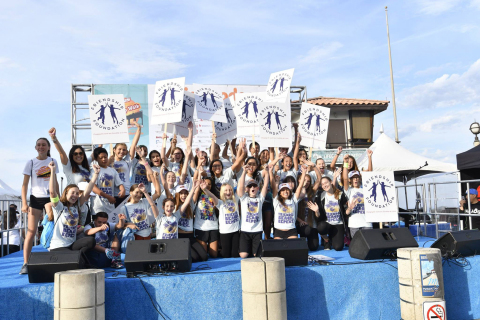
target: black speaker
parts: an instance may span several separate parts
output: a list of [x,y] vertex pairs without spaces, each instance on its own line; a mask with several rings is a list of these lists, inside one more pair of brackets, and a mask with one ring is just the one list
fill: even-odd
[[41,252],[32,252],[29,258],[28,265],[28,277],[30,283],[37,283],[54,282],[54,274],[57,272],[80,269],[85,267],[85,261],[80,251],[74,251],[67,250],[63,251]]
[[467,256],[475,255],[480,253],[480,230],[465,230],[463,231],[459,231],[451,232],[447,233],[442,236],[431,245],[431,248],[437,248],[441,250],[442,256],[447,255],[453,257],[462,256],[466,257]]
[[190,271],[192,262],[190,250],[190,239],[181,239],[149,240],[138,240],[128,242],[124,262],[127,272],[127,277],[132,277],[139,273],[169,271],[186,272]]
[[258,250],[257,257],[279,257],[284,258],[285,262],[285,266],[291,266],[308,265],[308,247],[307,243],[306,238],[299,238],[295,239],[281,239],[261,240]]
[[349,253],[352,258],[363,260],[387,259],[396,257],[396,250],[399,248],[414,247],[418,247],[418,244],[408,228],[387,228],[385,229],[361,229],[356,232],[349,246]]

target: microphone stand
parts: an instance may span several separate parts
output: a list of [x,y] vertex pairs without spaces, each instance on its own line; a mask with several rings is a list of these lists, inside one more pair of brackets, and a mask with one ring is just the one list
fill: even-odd
[[415,186],[416,198],[415,211],[416,215],[416,219],[418,223],[419,227],[419,232],[417,232],[417,241],[419,237],[419,236],[423,236],[423,233],[420,224],[420,218],[419,220],[420,215],[419,210],[419,206],[421,202],[421,197],[419,197],[418,190],[416,173],[426,166],[428,166],[428,162],[426,161],[424,165],[419,167],[419,168],[407,174],[407,175],[412,174],[414,175]]

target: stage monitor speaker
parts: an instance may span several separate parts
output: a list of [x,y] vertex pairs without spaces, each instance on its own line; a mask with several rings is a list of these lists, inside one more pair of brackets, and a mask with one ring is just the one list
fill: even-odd
[[261,240],[258,250],[257,257],[279,257],[284,258],[285,262],[285,266],[293,266],[308,265],[308,247],[307,242],[305,238],[299,238],[295,239],[281,239]]
[[349,246],[349,253],[352,258],[363,260],[387,259],[396,258],[396,250],[399,248],[414,247],[418,247],[418,244],[408,228],[388,228],[384,229],[361,229],[356,232]]
[[442,257],[446,255],[452,257],[464,256],[463,257],[480,254],[480,230],[465,230],[463,231],[459,231],[451,232],[447,233],[442,236],[432,244],[431,248],[437,248],[441,250]]
[[30,283],[39,283],[54,282],[54,274],[57,272],[80,269],[84,268],[85,264],[85,261],[80,251],[74,251],[66,250],[64,251],[42,252],[32,252],[29,258],[28,265],[28,277]]
[[164,271],[169,271],[186,272],[190,271],[192,262],[190,248],[190,239],[183,239],[146,240],[138,240],[128,242],[125,258],[125,265],[128,277],[132,277],[140,273],[156,273]]

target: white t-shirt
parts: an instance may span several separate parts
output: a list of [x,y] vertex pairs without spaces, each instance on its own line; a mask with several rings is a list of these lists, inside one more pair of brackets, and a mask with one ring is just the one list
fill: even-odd
[[[95,240],[96,240],[96,244],[102,247],[106,248],[109,243],[109,239],[115,234],[115,223],[111,223],[107,222],[109,228],[106,230],[99,231],[94,234]],[[84,232],[93,228],[95,228],[94,226],[94,222],[91,222],[91,223],[85,226]]]
[[351,203],[357,199],[361,200],[359,202],[351,212],[348,219],[348,227],[353,228],[372,227],[372,223],[366,222],[365,217],[365,210],[364,201],[363,188],[355,188],[351,187],[346,191],[346,195]]
[[146,187],[146,191],[151,193],[151,182],[148,181],[147,172],[145,167],[143,164],[139,163],[139,159],[134,158],[131,162],[131,169],[132,167],[131,176],[131,184],[138,184],[143,183]]
[[[161,167],[152,167],[152,171],[157,172],[160,174],[161,170]],[[151,192],[152,194],[156,191],[153,183],[151,183]],[[161,188],[163,188],[162,183],[159,175],[157,178],[157,179]]]
[[[99,189],[105,193],[111,196],[115,196],[114,190],[114,186],[119,186],[123,183],[118,174],[116,170],[110,167],[104,168],[100,167],[100,172],[97,179],[96,184]],[[110,203],[107,199],[98,195],[95,198],[93,208],[93,214],[101,211],[109,213],[115,209],[115,205]]]
[[[56,160],[48,156],[46,160],[39,160],[35,158],[27,162],[24,168],[23,173],[25,175],[31,176],[31,188],[30,193],[34,196],[38,198],[50,197],[49,188],[50,175],[51,171],[49,167],[48,168],[49,163],[53,160],[55,164],[56,168],[56,172],[58,175],[58,165]],[[33,168],[31,167],[33,163]]]
[[280,178],[280,183],[283,183],[284,179],[288,176],[291,176],[295,178],[296,180],[297,176],[297,173],[296,173],[294,168],[290,168],[292,169],[287,171],[280,170],[276,172],[276,176],[277,174]]
[[278,201],[278,196],[273,199],[274,213],[274,228],[281,230],[287,230],[296,229],[295,224],[297,216],[297,209],[298,201],[295,195],[290,199],[285,200],[285,206],[281,204],[279,200]]
[[265,199],[261,194],[254,198],[249,197],[246,192],[240,199],[241,205],[241,231],[248,232],[263,232],[262,206]]
[[239,197],[235,196],[234,200],[226,200],[225,202],[221,200],[218,201],[217,207],[219,211],[219,231],[221,234],[225,234],[239,231],[240,225],[240,216],[235,204],[238,203],[238,198]]
[[[337,225],[342,224],[342,220],[340,210],[339,200],[335,199],[334,195],[330,196],[325,193],[325,210],[327,218],[327,222],[332,225]],[[340,199],[341,194],[338,198]]]
[[202,193],[199,197],[195,211],[194,229],[197,229],[203,231],[218,230],[218,221],[217,217],[215,213],[213,199]]
[[[193,232],[193,214],[190,219],[187,219],[186,213],[181,213],[179,208],[174,214],[177,220],[179,229],[180,229],[186,232]],[[193,209],[194,205],[192,200],[191,203],[191,209]]]
[[67,164],[63,166],[63,171],[66,177],[67,181],[67,185],[72,184],[77,184],[77,186],[79,182],[89,182],[90,180],[90,173],[89,169],[85,168],[80,165],[78,165],[80,172],[74,173],[73,174],[72,167],[70,160],[68,160]]
[[222,157],[220,159],[221,163],[222,161],[223,167],[224,170],[229,168],[233,165],[231,161]]
[[[129,154],[127,154],[123,160],[114,162],[113,167],[117,172],[120,179],[125,188],[125,195],[129,195],[131,183],[130,182],[130,174],[132,165],[132,161]],[[114,193],[116,197],[120,191],[117,185],[115,185]]]
[[329,177],[332,181],[333,179],[334,172],[330,170],[326,169],[324,169],[324,174],[323,172],[322,177]]
[[[168,167],[169,171],[170,171],[174,172],[177,178],[176,185],[178,185],[180,181],[181,173],[180,167],[180,163],[170,162]],[[187,185],[189,189],[190,189],[192,181],[192,177],[191,176],[189,170],[187,170],[187,175],[184,182],[184,185]]]
[[151,229],[149,225],[149,215],[153,215],[151,206],[146,199],[142,199],[137,203],[133,203],[129,202],[124,206],[120,209],[120,213],[126,214],[127,222],[133,223],[137,226],[137,230],[133,230],[138,236],[147,237],[151,234]]
[[227,183],[231,185],[233,189],[235,187],[234,178],[234,173],[231,168],[229,168],[224,170],[223,169],[223,174],[219,178],[215,177],[215,184],[218,190],[219,189],[220,190],[221,185]]
[[79,225],[80,225],[84,226],[85,224],[88,213],[89,207],[88,207],[86,202],[80,207],[79,218]]
[[164,216],[156,220],[157,222],[156,227],[157,231],[156,235],[157,239],[178,239],[178,226],[176,217],[173,215],[169,217],[165,216]]
[[55,207],[52,206],[54,216],[54,220],[53,220],[55,224],[53,234],[51,239],[50,246],[49,250],[60,248],[69,247],[76,241],[76,237],[77,227],[79,220],[79,214],[76,207],[71,207],[67,208],[59,201]]
[[[9,236],[9,245],[13,245],[20,246],[20,230],[13,230],[14,231],[4,232],[2,233],[3,241],[3,245],[7,245],[7,233]],[[20,217],[19,219],[18,217],[17,222],[14,226],[15,229],[18,228],[23,228],[23,222],[22,224]],[[1,231],[3,224],[3,220],[0,225],[0,229]]]

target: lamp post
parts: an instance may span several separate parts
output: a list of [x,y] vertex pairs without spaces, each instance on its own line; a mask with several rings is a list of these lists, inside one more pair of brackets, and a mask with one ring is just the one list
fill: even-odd
[[470,131],[475,135],[475,139],[473,144],[474,146],[475,147],[479,145],[480,145],[480,140],[479,140],[477,135],[480,133],[480,124],[476,121],[470,125]]

